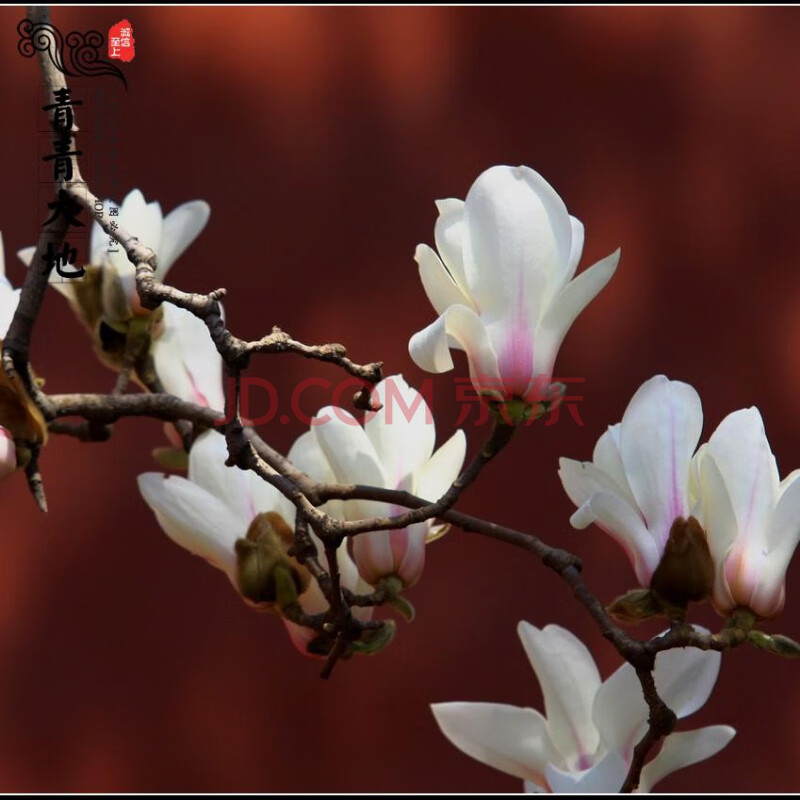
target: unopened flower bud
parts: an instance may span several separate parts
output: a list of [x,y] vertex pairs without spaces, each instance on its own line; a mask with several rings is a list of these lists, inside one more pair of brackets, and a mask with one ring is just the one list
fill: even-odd
[[285,576],[290,575],[297,595],[304,591],[310,579],[308,572],[286,553],[292,542],[292,531],[281,516],[274,512],[260,513],[253,519],[245,538],[236,540],[235,549],[237,557],[237,585],[243,597],[255,604],[265,606],[286,604],[292,601]]
[[628,592],[615,599],[606,609],[611,616],[621,622],[634,624],[653,617],[664,615],[665,609],[650,589],[637,589]]
[[690,602],[700,602],[710,597],[713,587],[715,574],[713,562],[705,533],[697,520],[691,516],[687,519],[680,517],[674,519],[661,561],[653,574],[650,587],[660,601],[675,607],[684,608]]

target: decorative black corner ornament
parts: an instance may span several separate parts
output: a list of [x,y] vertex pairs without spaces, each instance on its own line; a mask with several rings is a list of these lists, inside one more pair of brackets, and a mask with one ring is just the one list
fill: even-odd
[[27,19],[22,19],[16,27],[20,37],[17,47],[20,54],[27,58],[33,57],[36,52],[46,51],[53,65],[61,72],[69,77],[110,75],[120,79],[127,90],[127,81],[120,68],[100,57],[100,50],[106,41],[103,34],[94,30],[83,33],[77,31],[69,32],[65,38],[55,26],[49,23],[34,23]]

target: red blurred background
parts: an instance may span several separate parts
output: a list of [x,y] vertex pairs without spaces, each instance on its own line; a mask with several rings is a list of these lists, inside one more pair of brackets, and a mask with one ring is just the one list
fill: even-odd
[[[70,8],[55,8],[52,20],[64,31],[107,28],[125,16],[133,23],[137,58],[125,68],[130,90],[107,77],[81,83],[108,92],[111,155],[86,143],[86,173],[96,193],[120,199],[134,186],[167,209],[200,196],[213,208],[209,226],[171,272],[174,283],[198,292],[225,285],[228,321],[238,335],[255,338],[276,323],[306,342],[342,341],[357,361],[381,360],[418,386],[425,377],[407,358],[407,337],[433,319],[411,259],[417,242],[432,242],[436,197],[462,197],[481,170],[498,163],[531,165],[554,185],[587,230],[586,265],[622,245],[622,263],[610,285],[577,321],[560,354],[557,375],[584,377],[581,427],[565,413],[556,425],[528,427],[464,498],[463,510],[531,531],[584,557],[588,583],[607,600],[635,583],[624,555],[597,529],[576,533],[567,522],[572,509],[555,472],[559,455],[589,459],[596,437],[620,415],[639,383],[659,371],[694,384],[704,400],[706,437],[730,410],[754,404],[761,408],[782,475],[800,465],[798,425],[800,309],[796,196],[800,188],[799,13],[798,9],[578,8]],[[539,689],[514,632],[517,620],[564,625],[586,640],[606,676],[620,661],[556,577],[512,548],[456,531],[430,548],[425,578],[410,594],[419,614],[384,654],[340,664],[329,683],[318,679],[319,662],[297,656],[277,619],[246,610],[223,576],[169,542],[136,491],[135,475],[154,468],[149,450],[164,443],[159,422],[123,420],[104,446],[53,437],[42,462],[51,512],[44,517],[35,508],[19,475],[0,486],[0,789],[7,791],[517,791],[521,782],[467,759],[439,734],[427,704],[447,700],[493,701],[543,708]],[[796,740],[800,705],[797,665],[743,647],[725,656],[717,689],[705,708],[680,726],[731,723],[740,733],[722,755],[665,779],[658,789],[680,791],[800,790]],[[0,217],[10,278],[18,286],[24,271],[13,253],[35,242],[45,209],[37,191],[37,65],[18,55],[16,26],[23,9],[0,9],[5,189]],[[113,376],[94,361],[84,333],[55,292],[48,294],[34,339],[34,363],[51,391],[109,391]],[[256,360],[252,373],[274,382],[284,407],[296,382],[313,375],[337,381],[338,371],[290,356]],[[458,417],[454,378],[467,375],[461,360],[454,373],[434,378],[435,412],[442,442]],[[800,636],[800,565],[789,572],[789,607],[769,629]],[[262,433],[284,451],[304,428],[296,419],[282,426],[277,417]],[[310,413],[330,399],[320,388],[303,395]],[[473,448],[485,434],[472,412],[465,426]],[[702,608],[695,619],[717,627],[714,612]]]

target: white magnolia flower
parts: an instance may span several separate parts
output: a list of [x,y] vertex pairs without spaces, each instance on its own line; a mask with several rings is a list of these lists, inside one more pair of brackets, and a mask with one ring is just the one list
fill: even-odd
[[761,618],[775,617],[782,610],[785,597],[785,573],[800,536],[800,470],[795,470],[781,482],[776,463],[766,436],[759,409],[752,407],[733,412],[722,421],[706,445],[700,448],[695,458],[695,467],[701,501],[701,515],[716,565],[714,605],[721,614],[727,615],[737,607],[748,607]]
[[[383,406],[377,413],[369,414],[363,429],[352,415],[340,408],[324,407],[312,422],[312,431],[329,464],[337,483],[355,483],[408,491],[431,501],[438,500],[459,474],[466,452],[466,437],[460,429],[434,453],[435,428],[430,410],[422,395],[408,385],[401,375],[393,375],[376,385],[377,399]],[[438,532],[431,519],[402,529],[364,533],[353,537],[353,553],[361,575],[373,585],[383,578],[395,575],[408,587],[420,579],[424,564],[426,539],[436,536]],[[345,502],[344,513],[349,520],[403,513],[406,509],[372,501],[354,500]]]
[[480,174],[464,200],[449,199],[436,202],[440,214],[435,227],[436,251],[426,245],[419,245],[415,255],[425,290],[439,318],[409,340],[411,359],[426,371],[443,372],[453,368],[449,347],[466,351],[472,382],[478,392],[499,400],[517,398],[532,404],[548,395],[556,356],[564,337],[579,314],[610,280],[619,260],[619,249],[573,279],[583,249],[584,231],[582,223],[569,215],[562,199],[540,175],[528,167],[495,166]]
[[[135,268],[120,245],[109,245],[110,238],[95,220],[92,227],[90,243],[90,273],[86,279],[63,279],[53,271],[50,279],[53,287],[66,297],[78,317],[90,327],[90,332],[94,334],[95,317],[99,312],[106,323],[113,327],[123,325],[136,316],[146,316],[149,312],[141,306],[135,284]],[[183,203],[164,217],[159,202],[146,202],[140,190],[134,189],[126,196],[121,205],[109,200],[104,201],[102,215],[105,220],[114,221],[152,249],[157,255],[156,277],[161,281],[177,259],[203,230],[210,216],[210,207],[205,201],[199,200]],[[99,297],[87,302],[87,284],[93,281],[92,268],[99,270]],[[18,256],[28,266],[35,250],[31,247],[19,251]],[[116,217],[110,214],[112,208],[119,209]]]
[[[239,583],[236,542],[245,537],[259,514],[276,513],[292,528],[295,518],[295,508],[279,491],[252,472],[226,467],[227,450],[223,436],[215,431],[207,431],[196,440],[189,454],[188,478],[152,472],[139,475],[138,482],[140,491],[167,535],[178,544],[223,571],[239,592]],[[331,477],[325,460],[309,432],[296,441],[288,455],[297,467],[320,481],[329,481]],[[365,593],[369,588],[360,578],[343,544],[339,551],[339,563],[343,585],[357,593]],[[301,607],[310,614],[326,610],[327,604],[315,581],[299,597]],[[287,621],[287,626],[293,641],[302,653],[315,634]],[[354,609],[353,613],[363,619],[370,617],[371,609]],[[336,513],[338,503],[324,506],[329,513]],[[324,552],[317,541],[321,561],[325,565]]]
[[597,442],[591,463],[561,458],[559,474],[566,493],[578,508],[569,521],[575,528],[583,529],[595,522],[622,546],[629,557],[640,584],[647,588],[663,554],[673,522],[679,517],[687,518],[697,510],[690,506],[689,485],[691,460],[702,430],[702,406],[698,394],[690,385],[658,375],[646,381],[633,396],[620,423],[610,426]]
[[[525,780],[526,792],[618,792],[626,778],[634,748],[647,729],[648,710],[634,669],[627,662],[602,683],[591,653],[573,634],[555,624],[540,629],[522,621],[517,630],[540,684],[544,698],[546,717],[534,709],[501,704],[456,702],[432,705],[432,710],[443,733],[459,749],[483,763]],[[659,694],[680,720],[696,711],[706,702],[716,681],[721,661],[719,652],[687,648],[662,652],[657,656],[654,677]],[[639,792],[647,792],[666,775],[717,754],[736,734],[730,726],[712,726],[668,736],[657,756],[643,768]]]

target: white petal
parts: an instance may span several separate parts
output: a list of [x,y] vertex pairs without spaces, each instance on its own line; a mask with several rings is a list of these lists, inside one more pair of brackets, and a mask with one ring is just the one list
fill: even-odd
[[154,512],[159,523],[167,535],[178,544],[196,555],[200,556],[227,573],[231,581],[235,582],[236,560],[234,549],[235,540],[246,535],[246,529],[228,507],[208,492],[186,479],[178,476],[168,476],[158,473],[144,473],[137,478],[141,494]]
[[[81,315],[80,309],[77,303],[72,282],[68,279],[64,279],[58,275],[56,271],[52,271],[48,280],[49,285],[65,297],[69,302],[75,313],[80,317]],[[27,247],[16,252],[18,257],[26,267],[30,268],[30,263],[36,251],[36,247]],[[17,303],[20,290],[17,288]]]
[[471,307],[472,303],[456,284],[451,276],[447,271],[435,251],[425,244],[419,244],[416,250],[415,259],[419,266],[419,274],[426,293],[437,314],[441,315],[450,305],[459,304]]
[[599,734],[592,721],[592,704],[600,683],[599,673],[590,653],[583,643],[568,631],[556,625],[549,625],[540,630],[525,622],[519,622],[518,631],[524,647],[541,686],[544,697],[548,731],[553,744],[565,759],[569,768],[575,768],[581,759],[593,755],[599,742]]
[[559,476],[567,494],[575,505],[580,507],[595,494],[602,491],[609,492],[618,496],[630,504],[632,500],[627,497],[627,492],[617,484],[615,480],[607,473],[591,462],[583,462],[561,457],[559,461]]
[[513,309],[518,309],[535,324],[541,316],[542,304],[553,285],[560,282],[567,267],[571,245],[571,225],[566,208],[558,195],[542,177],[527,167],[497,166],[482,173],[472,186],[465,201],[464,216],[468,234],[463,241],[465,275],[470,294],[484,319],[490,321],[507,319]]
[[569,519],[574,528],[582,529],[595,522],[624,549],[630,560],[641,586],[647,587],[661,557],[659,549],[638,513],[619,495],[609,492],[598,492],[590,497]]
[[[721,664],[721,653],[714,651],[706,651],[690,647],[665,651],[657,654],[654,676],[657,689],[664,702],[673,710],[679,719],[689,716],[703,706],[710,696],[716,682]],[[705,633],[709,632],[699,626],[695,626],[696,630]]]
[[466,292],[467,288],[463,262],[463,239],[466,234],[464,222],[464,202],[453,198],[435,201],[439,214],[435,226],[435,240],[437,249],[449,273],[461,289]]
[[492,348],[487,330],[481,319],[472,309],[465,306],[457,305],[451,307],[435,322],[413,336],[409,343],[409,352],[413,360],[423,369],[434,372],[441,372],[452,369],[453,363],[448,350],[448,336],[457,341],[468,357],[472,381],[476,388],[483,387],[503,394],[503,386],[497,364],[497,358]]
[[238,536],[243,536],[255,515],[265,509],[256,509],[251,490],[251,484],[246,472],[237,467],[229,467],[225,465],[228,454],[224,436],[216,430],[209,430],[199,436],[192,446],[189,456],[188,479],[227,506],[238,521],[238,527],[244,529]]
[[583,772],[566,772],[548,764],[546,772],[547,781],[553,793],[618,793],[626,778],[628,767],[624,760],[616,752],[609,752],[596,764]]
[[642,384],[629,403],[622,420],[620,435],[620,452],[630,487],[661,554],[675,518],[688,515],[688,485],[690,460],[697,444],[702,426],[702,407],[698,394],[690,385],[658,375]]
[[157,254],[158,264],[156,275],[159,279],[163,279],[167,271],[202,231],[207,223],[210,215],[210,206],[205,201],[197,200],[182,204],[169,213],[163,222],[160,246],[160,250]]
[[594,449],[592,459],[593,463],[611,477],[617,485],[625,498],[635,507],[636,502],[627,480],[621,458],[619,442],[621,423],[608,426],[607,430],[599,437]]
[[800,536],[800,473],[796,473],[791,481],[787,480],[781,484],[782,491],[774,510],[768,527],[767,544],[769,551],[769,560],[788,563],[798,543]]
[[[783,605],[785,575],[800,538],[800,480],[794,480],[782,493],[769,523],[766,540],[767,554],[761,563],[760,572],[753,588],[750,605],[760,615],[770,617],[778,613]],[[764,555],[763,551],[753,553],[750,557],[753,563],[758,563],[758,557]]]
[[[296,468],[307,474],[314,480],[321,483],[337,483],[337,478],[322,450],[313,431],[309,430],[300,436],[294,443],[288,453],[288,458]],[[326,502],[320,509],[337,518],[344,518],[342,501],[335,500]],[[290,501],[286,499],[287,504],[292,505]]]
[[543,776],[550,750],[544,718],[535,710],[507,705],[484,703],[451,702],[431,705],[431,709],[442,732],[458,749],[480,762],[522,779],[528,779],[540,784],[544,782]]
[[642,769],[638,793],[648,793],[656,783],[673,772],[711,757],[724,748],[737,733],[731,726],[717,725],[686,732],[673,733],[666,739],[659,754]]
[[466,437],[463,431],[459,429],[437,450],[419,472],[415,486],[415,493],[429,501],[436,501],[444,494],[461,471],[466,453]]
[[454,366],[450,352],[446,328],[446,317],[442,315],[424,329],[414,334],[409,341],[409,355],[417,366],[429,372],[440,373],[451,370]]
[[556,356],[566,334],[578,316],[606,285],[616,270],[621,252],[619,249],[584,271],[560,290],[547,308],[536,332],[536,342],[534,368],[535,374],[551,374]]
[[638,740],[642,727],[646,725],[649,712],[634,670],[631,665],[626,663],[616,670],[602,685],[596,695],[593,710],[593,720],[600,733],[603,744],[609,751],[617,752],[624,758],[628,758]]
[[778,476],[759,410],[754,407],[730,413],[720,424],[708,442],[708,455],[714,458],[727,488],[739,528],[739,536],[763,542],[766,536],[768,522],[778,490]]
[[[323,453],[334,473],[338,482],[369,485],[385,487],[385,479],[380,460],[370,439],[354,417],[342,409],[329,406],[320,410],[312,422],[312,429]],[[347,519],[359,519],[387,513],[387,504],[370,501],[348,501],[344,504]]]
[[738,529],[736,518],[727,488],[714,458],[705,449],[699,463],[699,485],[700,491],[699,520],[706,533],[709,546],[715,565],[714,601],[718,609],[731,608],[736,605],[730,593],[725,575],[725,561],[737,537]]
[[585,230],[581,221],[570,215],[571,235],[571,244],[567,267],[564,277],[564,282],[571,280],[577,269],[583,251],[585,235]]
[[[138,239],[140,243],[152,249],[159,255],[162,237],[162,214],[160,206],[157,202],[146,203],[142,192],[138,189],[133,189],[124,199],[119,211],[119,221],[121,226]],[[115,267],[119,268],[123,262],[129,264],[127,257],[123,250],[119,248],[119,254],[110,254]]]
[[222,359],[209,335],[206,325],[189,311],[166,303],[162,305],[164,316],[164,332],[154,343],[152,350],[156,371],[167,392],[178,396],[187,401],[206,406],[219,411],[224,410],[225,404],[222,377]]
[[409,386],[400,374],[388,377],[375,386],[375,390],[382,407],[379,411],[367,414],[364,429],[373,446],[383,469],[387,488],[396,488],[409,476],[418,472],[431,457],[435,440],[435,429],[432,414],[422,394]]

